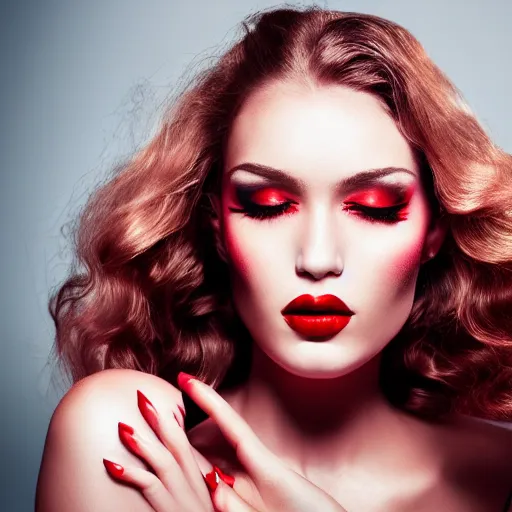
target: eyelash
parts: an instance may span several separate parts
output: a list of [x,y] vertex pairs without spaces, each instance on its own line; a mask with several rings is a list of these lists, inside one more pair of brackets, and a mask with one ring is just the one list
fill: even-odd
[[[400,221],[400,213],[406,205],[406,203],[392,206],[379,208],[369,207],[355,203],[350,203],[343,209],[346,211],[354,211],[358,213],[366,220],[373,223],[374,222],[386,224],[392,224]],[[271,220],[285,213],[295,203],[291,202],[286,202],[273,206],[258,205],[254,203],[247,203],[244,208],[240,209],[230,208],[230,211],[242,213],[247,217],[259,220]]]
[[362,217],[371,222],[378,222],[388,224],[392,224],[401,221],[400,212],[406,207],[407,203],[385,207],[377,208],[364,206],[356,203],[352,203],[351,207],[343,208],[348,211],[355,211],[360,213]]

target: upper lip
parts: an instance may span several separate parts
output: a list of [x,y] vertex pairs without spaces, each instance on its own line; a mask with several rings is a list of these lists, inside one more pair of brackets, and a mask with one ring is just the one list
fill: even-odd
[[305,294],[298,297],[291,301],[281,312],[283,314],[307,314],[313,312],[330,312],[339,314],[352,315],[354,314],[343,301],[334,295],[328,294],[315,297],[309,294]]

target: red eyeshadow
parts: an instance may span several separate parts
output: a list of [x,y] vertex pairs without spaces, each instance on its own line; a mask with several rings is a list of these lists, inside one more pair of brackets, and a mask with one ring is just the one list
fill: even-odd
[[282,193],[275,189],[264,188],[266,189],[260,189],[251,194],[251,200],[260,205],[270,205],[280,204],[287,201],[287,199]]
[[397,190],[394,188],[382,186],[363,190],[354,193],[345,198],[345,202],[361,203],[365,206],[379,208],[388,207],[407,202],[410,200],[415,186],[410,186],[405,192]]
[[361,191],[351,195],[344,200],[347,202],[354,202],[361,203],[367,206],[372,207],[383,207],[390,206],[396,203],[397,199],[396,194],[394,194],[390,191],[381,189],[374,189],[368,190]]

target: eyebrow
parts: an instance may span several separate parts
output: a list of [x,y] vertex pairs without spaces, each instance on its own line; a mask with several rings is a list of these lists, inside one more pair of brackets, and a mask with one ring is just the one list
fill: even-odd
[[[382,178],[391,174],[398,173],[406,173],[416,177],[415,173],[407,168],[395,167],[386,167],[382,168],[374,168],[361,171],[353,175],[338,182],[335,188],[338,191],[342,190],[346,193],[377,183]],[[304,181],[293,177],[285,171],[268,166],[260,164],[246,162],[237,165],[230,169],[227,174],[229,178],[236,170],[243,170],[263,177],[283,185],[295,191],[302,192],[306,189],[306,185]]]

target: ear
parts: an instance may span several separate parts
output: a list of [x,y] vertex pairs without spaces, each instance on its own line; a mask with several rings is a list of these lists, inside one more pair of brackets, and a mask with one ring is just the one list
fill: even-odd
[[210,222],[213,229],[214,235],[214,239],[215,247],[220,258],[226,263],[228,262],[227,254],[224,243],[221,222],[221,214],[222,208],[220,199],[218,195],[212,193],[207,195],[210,202],[211,208]]
[[422,264],[434,258],[439,251],[445,239],[449,226],[448,219],[444,214],[433,218],[430,225],[424,245],[422,254],[421,263]]

